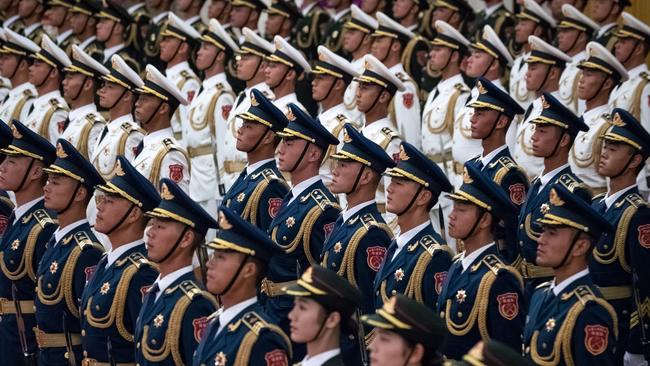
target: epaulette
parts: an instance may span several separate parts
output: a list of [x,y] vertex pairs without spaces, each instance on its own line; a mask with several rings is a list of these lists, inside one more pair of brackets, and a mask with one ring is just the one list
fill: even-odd
[[74,234],[74,238],[78,246],[82,249],[86,247],[92,246],[94,243],[92,240],[85,231],[80,231]]
[[129,262],[138,268],[139,268],[144,265],[148,265],[149,263],[148,259],[141,253],[139,252],[135,252],[131,254],[128,257],[121,261],[116,262],[116,266],[121,266],[128,262]]
[[590,301],[596,300],[598,297],[594,293],[590,287],[586,285],[581,285],[572,291],[568,293],[561,293],[561,301],[565,301],[569,299],[575,295],[580,302],[584,305]]
[[487,254],[475,267],[477,268],[472,268],[472,270],[475,270],[482,264],[486,265],[490,271],[491,271],[495,274],[499,274],[499,273],[502,269],[506,269],[506,264],[501,261],[496,255],[492,254]]
[[631,204],[637,208],[641,207],[649,205],[648,204],[648,202],[643,199],[638,193],[633,193],[626,196],[625,199],[627,201]]
[[385,127],[381,129],[381,133],[384,134],[387,139],[392,140],[400,137],[399,134],[390,128],[389,127]]
[[373,213],[367,213],[362,216],[361,217],[361,221],[366,230],[369,230],[373,227],[375,227],[379,225],[379,224],[372,214]]
[[28,97],[35,97],[35,96],[30,89],[25,89],[23,92],[24,95]]
[[215,85],[217,86],[215,86],[217,90],[223,90],[225,88],[223,84],[220,82]]
[[191,74],[186,70],[182,70],[180,73],[181,76],[186,79],[197,79],[198,81],[198,78]]
[[58,99],[54,98],[53,98],[49,100],[49,102],[55,110],[62,110],[67,111],[68,109],[66,106],[61,103]]
[[121,125],[121,127],[127,134],[131,134],[133,132],[137,131],[137,129],[133,127],[133,125],[131,123],[125,122]]
[[575,189],[580,188],[586,188],[585,184],[577,180],[572,176],[569,174],[562,174],[558,179],[557,181],[565,187],[571,192],[574,192]]
[[336,118],[339,122],[344,123],[348,121],[348,118],[344,115],[342,114],[338,114],[336,117]]
[[330,207],[338,207],[337,203],[330,200],[324,193],[321,189],[313,189],[308,195],[301,198],[301,203],[307,201],[307,199],[311,198],[315,201],[322,211],[324,211]]
[[166,151],[179,150],[181,149],[173,140],[169,138],[165,138],[163,141]]
[[399,80],[403,82],[407,82],[411,80],[408,76],[401,72],[399,72],[395,74],[395,75]]
[[421,246],[422,247],[432,256],[434,255],[436,251],[444,249],[442,247],[434,237],[430,235],[426,235],[424,236],[418,240],[417,245]]
[[102,117],[98,115],[93,113],[90,113],[85,116],[85,117],[91,124],[100,123],[106,123],[106,122]]
[[279,180],[280,179],[275,172],[271,169],[264,169],[261,173],[266,181],[268,183],[269,183],[275,180]]
[[553,282],[552,279],[551,281],[547,281],[540,284],[535,287],[536,290],[539,289],[547,287],[550,287]]
[[453,86],[458,90],[462,92],[470,92],[470,91],[465,85],[461,83],[458,83]]
[[605,197],[607,193],[608,192],[603,192],[598,194],[594,196],[593,195],[592,202],[595,202]]
[[640,76],[647,79],[648,80],[650,80],[650,73],[646,72],[648,71],[644,71],[640,73]]
[[52,224],[56,224],[56,221],[52,218],[50,216],[48,212],[44,209],[39,209],[35,211],[34,211],[33,215],[34,217],[42,228],[44,228],[48,225]]
[[255,312],[252,311],[245,314],[242,318],[242,323],[246,325],[255,335],[259,336],[261,330],[267,327],[268,323],[264,320]]
[[489,165],[491,165],[491,167],[497,164],[501,164],[504,167],[510,170],[511,169],[515,169],[518,167],[516,163],[508,156],[502,156],[493,163]]
[[[202,295],[202,290],[193,282],[195,281],[188,280],[181,282],[181,284],[177,287],[183,291],[186,296],[191,300],[198,295]],[[174,289],[169,289],[172,290]]]

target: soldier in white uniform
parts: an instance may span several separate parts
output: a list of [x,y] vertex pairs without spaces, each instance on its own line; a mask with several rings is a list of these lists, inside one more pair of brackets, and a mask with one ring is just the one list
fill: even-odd
[[64,76],[64,69],[71,65],[71,61],[63,50],[58,47],[47,35],[43,35],[41,49],[34,56],[34,61],[30,68],[30,82],[36,87],[38,95],[34,100],[24,124],[29,128],[48,140],[54,145],[65,128],[69,108],[60,91],[60,86]]
[[174,83],[152,65],[146,65],[146,75],[143,86],[136,89],[139,94],[135,107],[135,118],[147,132],[143,139],[141,144],[137,147],[133,165],[138,171],[157,187],[162,178],[167,178],[173,181],[185,192],[189,191],[190,172],[191,166],[186,151],[180,147],[174,138],[171,126],[171,117],[180,105],[187,105],[188,101]]
[[[539,96],[546,92],[559,99],[559,80],[566,64],[571,61],[570,57],[536,36],[530,36],[528,42],[531,48],[531,52],[525,61],[528,66],[526,81],[527,88]],[[543,108],[541,100],[538,96],[527,109],[522,121],[518,124],[514,144],[513,156],[518,165],[526,172],[530,181],[541,173],[544,165],[542,157],[533,156],[532,142],[531,138],[535,129],[535,124],[528,123],[541,114]]]
[[352,120],[343,101],[344,93],[352,80],[359,75],[347,60],[321,45],[317,48],[318,58],[312,72],[314,76],[312,82],[312,98],[319,103],[322,111],[318,117],[319,121],[331,134],[337,137],[340,142],[338,146],[331,145],[328,149],[323,160],[319,173],[324,183],[329,187],[332,177],[333,162],[328,159],[343,143],[344,138],[344,124]]
[[381,12],[377,12],[378,27],[372,35],[374,39],[372,46],[372,55],[382,62],[404,85],[404,90],[396,93],[390,105],[389,114],[401,137],[408,142],[419,148],[421,135],[421,109],[417,84],[405,70],[401,60],[405,47],[409,40],[415,37],[414,33]]
[[536,97],[535,93],[527,89],[525,78],[528,66],[525,60],[530,56],[530,45],[527,38],[532,35],[546,39],[551,29],[556,27],[556,22],[551,15],[547,12],[533,0],[525,0],[520,13],[515,16],[518,18],[515,30],[515,42],[522,44],[522,53],[514,59],[510,74],[509,85],[510,95],[526,110]]
[[[471,51],[465,72],[466,76],[473,78],[483,77],[499,88],[505,91],[505,87],[501,84],[501,79],[507,69],[512,66],[513,59],[507,48],[500,39],[491,26],[485,25],[480,39],[470,45]],[[479,97],[479,91],[476,86],[472,88],[469,100],[456,118],[453,129],[452,142],[452,154],[455,177],[447,176],[457,190],[463,182],[462,175],[462,167],[465,162],[481,154],[483,150],[480,139],[472,139],[471,118],[475,108],[468,106]]]
[[[193,50],[199,43],[201,35],[189,24],[182,20],[171,11],[168,15],[168,24],[160,34],[162,38],[160,42],[160,60],[167,65],[165,72],[166,77],[170,79],[186,99],[191,102],[199,90],[201,83],[199,79],[190,66],[189,61],[192,56]],[[189,113],[189,106],[180,105],[174,114],[171,123],[174,137],[181,146],[186,146],[184,139],[183,132],[187,130],[187,124]]]
[[[0,68],[0,107],[1,107],[8,95],[12,87],[11,80],[3,75]],[[6,41],[6,39],[3,28],[0,28],[0,56],[2,52],[2,47]]]
[[[351,17],[349,21],[344,24],[343,38],[342,43],[342,49],[351,55],[351,61],[352,66],[357,73],[362,73],[364,69],[364,57],[371,52],[371,48],[373,39],[372,35],[378,26],[377,20],[364,12],[357,5],[351,4]],[[363,114],[358,109],[356,105],[356,91],[358,86],[358,82],[354,80],[349,84],[344,96],[344,103],[352,122],[355,126],[360,127],[364,125]]]
[[[399,150],[402,139],[395,126],[388,116],[388,111],[391,99],[395,97],[397,91],[405,90],[404,83],[381,62],[371,55],[367,55],[365,59],[365,68],[362,74],[355,79],[360,83],[357,92],[357,107],[365,116],[365,124],[361,131],[363,135],[377,144],[392,157],[395,161],[399,161]],[[386,176],[379,185],[377,191],[376,200],[379,211],[383,214],[389,224],[394,221],[395,215],[386,213],[386,194],[385,190],[389,181]]]
[[607,182],[604,176],[599,175],[597,171],[600,160],[602,143],[602,136],[610,126],[608,122],[610,110],[607,103],[610,94],[616,85],[627,80],[628,76],[624,66],[603,46],[596,42],[590,42],[587,46],[587,58],[580,63],[581,76],[578,84],[577,97],[586,101],[586,109],[581,117],[590,129],[585,132],[579,132],[570,151],[569,158],[571,169],[590,189],[594,196],[607,191]]
[[311,71],[311,67],[300,51],[289,44],[286,40],[279,36],[274,36],[274,43],[275,48],[272,54],[266,58],[268,62],[264,71],[265,75],[265,81],[275,95],[274,105],[287,114],[289,110],[287,105],[292,102],[302,109],[306,110],[304,106],[299,102],[295,93],[296,82],[301,78],[307,77]]
[[198,69],[203,71],[205,75],[200,93],[191,101],[189,109],[189,120],[184,125],[183,134],[191,164],[189,193],[191,198],[200,204],[207,212],[217,218],[218,202],[225,193],[219,191],[222,170],[217,163],[217,156],[222,153],[224,146],[220,141],[230,138],[234,138],[232,132],[227,130],[227,120],[232,110],[235,96],[226,78],[226,68],[232,58],[239,48],[222,26],[216,19],[210,19],[209,30],[201,37],[202,43],[196,58],[196,65]]
[[71,107],[64,132],[61,134],[61,138],[68,141],[87,159],[92,155],[98,139],[106,123],[105,119],[100,115],[94,102],[94,98],[101,82],[102,76],[108,74],[109,70],[82,50],[78,45],[72,45],[72,64],[65,69],[66,74],[63,83],[64,97]]
[[564,17],[557,27],[557,33],[556,37],[558,49],[572,58],[571,62],[567,63],[566,67],[560,79],[559,93],[561,100],[565,102],[565,105],[575,113],[581,115],[585,109],[585,101],[579,98],[577,94],[578,84],[580,72],[579,65],[587,56],[585,47],[595,32],[601,27],[569,3],[562,6],[562,13]]
[[0,51],[1,63],[0,61],[2,75],[11,81],[12,88],[0,108],[0,119],[9,123],[13,120],[25,121],[29,110],[37,93],[33,85],[29,81],[29,60],[39,49],[38,45],[27,38],[16,33],[5,27],[6,42],[4,42]]

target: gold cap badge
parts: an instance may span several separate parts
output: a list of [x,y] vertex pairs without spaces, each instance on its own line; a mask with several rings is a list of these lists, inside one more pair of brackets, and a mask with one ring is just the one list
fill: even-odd
[[125,174],[121,165],[121,163],[119,159],[118,159],[116,163],[115,170],[115,175],[120,176],[124,176]]
[[626,124],[622,119],[619,113],[615,113],[611,121],[611,124],[617,126],[622,127],[626,125]]
[[466,167],[463,167],[463,183],[467,184],[471,184],[473,183],[473,179],[470,176]]
[[406,152],[405,151],[402,145],[400,145],[399,152],[399,161],[406,161],[410,159],[410,158]]
[[486,88],[483,86],[482,82],[478,81],[477,84],[477,89],[479,92],[479,94],[486,94],[487,92]]
[[17,139],[21,139],[23,137],[17,129],[14,124],[11,124],[11,126],[13,137]]
[[554,188],[550,190],[549,197],[549,202],[554,206],[562,206],[565,202],[561,199],[560,198],[555,189]]
[[286,116],[289,121],[295,121],[296,119],[296,118],[291,109],[292,108],[287,107],[287,111]]
[[161,189],[160,195],[162,199],[166,200],[170,200],[174,199],[175,196],[170,192],[168,187],[166,183],[163,183]]
[[56,156],[59,158],[64,158],[68,157],[68,155],[64,150],[61,144],[59,143],[57,143],[56,150]]
[[229,230],[232,228],[232,224],[228,221],[223,213],[224,212],[219,212],[219,219],[218,223],[219,225],[219,229],[224,230]]
[[258,106],[259,104],[259,103],[256,99],[253,93],[251,93],[250,96],[250,101],[252,106]]
[[550,104],[542,94],[541,99],[543,109],[547,109],[550,108]]

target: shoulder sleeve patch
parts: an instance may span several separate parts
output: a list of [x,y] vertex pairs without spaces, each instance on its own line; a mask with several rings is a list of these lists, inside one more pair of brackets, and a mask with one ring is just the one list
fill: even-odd
[[52,218],[51,218],[49,214],[46,210],[42,209],[41,209],[34,211],[33,215],[34,217],[42,228],[45,228],[47,225],[56,224],[56,221]]

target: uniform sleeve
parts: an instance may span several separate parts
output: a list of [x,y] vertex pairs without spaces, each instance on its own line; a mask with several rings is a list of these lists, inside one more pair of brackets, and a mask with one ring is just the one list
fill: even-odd
[[78,300],[77,305],[78,307],[80,305],[82,293],[87,283],[94,273],[97,265],[102,256],[103,252],[99,248],[92,246],[82,249],[82,251],[77,261],[73,278],[73,289],[75,298]]
[[421,141],[421,107],[416,84],[411,80],[404,83],[405,88],[405,92],[398,92],[395,96],[395,102],[392,104],[395,108],[395,116],[400,135],[403,139],[419,148]]
[[[36,248],[35,252],[33,256],[32,265],[35,270],[35,274],[37,269],[45,251],[45,246],[50,239],[53,235],[58,225],[52,224],[48,224],[40,233],[37,238],[36,244],[35,248]],[[35,225],[39,225],[37,222]]]
[[207,298],[201,297],[198,299],[194,299],[191,304],[187,308],[183,317],[181,333],[179,335],[179,348],[183,358],[183,362],[187,365],[191,365],[194,353],[209,323],[207,318],[217,309]]
[[[435,309],[438,301],[438,298],[442,291],[442,287],[447,275],[452,262],[450,254],[444,251],[436,252],[426,268],[424,279],[422,286],[422,293],[424,304],[431,309]],[[428,251],[423,253],[422,255],[429,255]]]
[[574,190],[573,193],[577,195],[581,198],[587,203],[591,203],[592,199],[592,195],[585,184],[583,182],[579,187]]
[[[228,92],[223,92],[219,97],[216,103],[214,111],[212,120],[214,125],[210,131],[215,131],[217,136],[224,136],[225,139],[226,133],[232,133],[225,130],[231,127],[227,124],[230,114],[234,107],[234,99],[233,95]],[[235,130],[234,132],[236,133],[236,126],[232,126]],[[235,124],[237,124],[238,120],[235,120]],[[213,135],[212,138],[216,138]],[[221,147],[222,145],[217,146]]]
[[521,335],[523,330],[525,318],[525,309],[522,289],[515,275],[502,269],[501,272],[497,275],[494,283],[490,291],[490,301],[488,307],[487,317],[488,331],[491,338],[504,343],[516,350],[521,349]]
[[281,336],[273,331],[268,330],[262,332],[252,348],[248,366],[261,366],[284,365],[288,365],[289,357],[288,346]]
[[[319,263],[318,259],[322,251],[324,243],[329,237],[333,230],[335,222],[341,210],[333,206],[326,209],[315,222],[311,230],[309,243],[311,255],[307,255],[307,259],[309,260],[310,265],[315,265]],[[303,268],[304,271],[307,268]]]
[[284,197],[288,192],[288,187],[279,180],[272,180],[269,184],[262,195],[259,202],[259,207],[257,215],[257,226],[266,232],[275,216],[276,216],[282,203]]
[[68,112],[61,109],[57,109],[52,115],[48,121],[43,121],[43,123],[47,123],[50,142],[54,145],[56,145],[56,143],[64,129],[65,123],[68,116]]
[[501,182],[501,186],[509,197],[512,203],[520,210],[525,201],[528,192],[529,184],[528,180],[526,176],[523,172],[516,169],[510,169],[505,176]]
[[[646,207],[641,207],[633,217],[630,223],[627,240],[627,244],[630,252],[630,259],[633,272],[636,272],[638,280],[634,284],[639,296],[639,304],[634,302],[630,322],[630,332],[628,346],[628,352],[635,354],[642,354],[641,338],[642,336],[641,327],[643,323],[647,336],[650,336],[650,313],[647,309],[650,309],[650,281],[646,280],[650,277],[650,268],[647,263],[650,263],[650,208]],[[639,313],[639,307],[646,310]]]
[[580,314],[576,322],[572,335],[572,354],[573,360],[576,365],[589,365],[593,366],[606,365],[612,365],[616,364],[615,350],[616,340],[614,332],[613,321],[607,311],[600,305],[594,302],[590,302]]
[[168,178],[178,184],[181,189],[186,192],[189,192],[190,166],[186,156],[181,152],[177,150],[172,150],[167,153],[161,162],[160,171],[160,178]]
[[364,314],[370,314],[375,311],[374,302],[374,280],[379,269],[387,253],[387,248],[391,241],[391,239],[385,231],[377,227],[373,227],[361,240],[355,254],[354,266],[355,264],[354,273],[356,284],[362,294],[361,312]]

